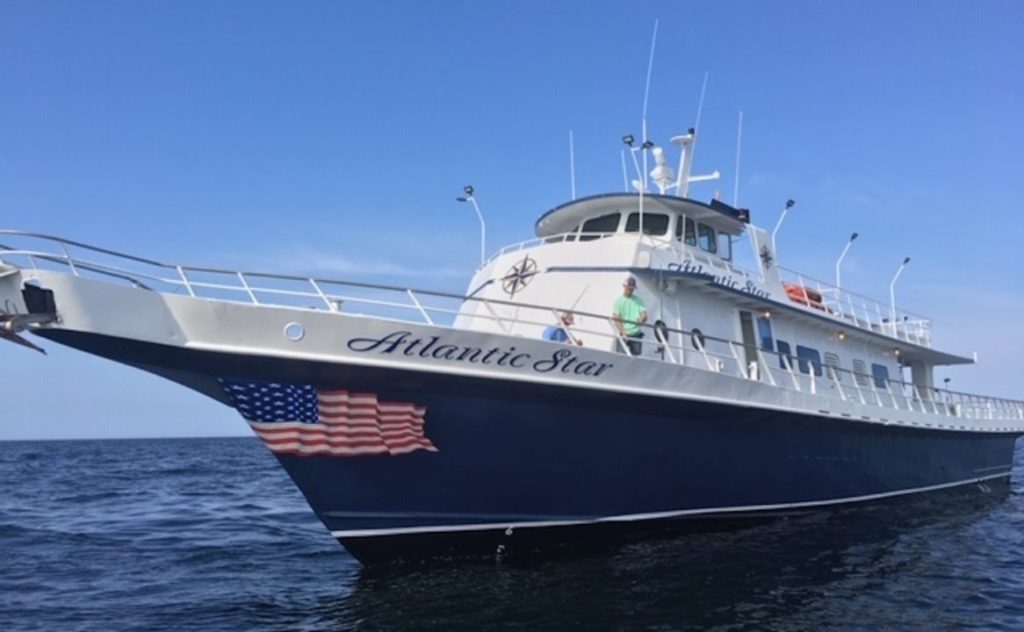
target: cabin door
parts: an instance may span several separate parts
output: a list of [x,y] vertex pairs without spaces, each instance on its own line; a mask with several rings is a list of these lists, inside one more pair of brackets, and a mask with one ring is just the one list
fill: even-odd
[[750,371],[752,366],[757,367],[757,351],[753,318],[751,312],[747,311],[739,311],[742,341],[746,365],[745,370]]

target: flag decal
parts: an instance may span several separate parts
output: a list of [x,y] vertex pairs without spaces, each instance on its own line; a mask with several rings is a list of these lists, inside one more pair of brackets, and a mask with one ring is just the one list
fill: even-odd
[[318,389],[314,386],[221,379],[221,384],[233,405],[272,452],[303,456],[324,455],[343,457],[386,454],[399,455],[421,450],[436,452],[436,448],[424,433],[426,407],[406,402],[383,402],[373,393],[359,393],[336,389]]

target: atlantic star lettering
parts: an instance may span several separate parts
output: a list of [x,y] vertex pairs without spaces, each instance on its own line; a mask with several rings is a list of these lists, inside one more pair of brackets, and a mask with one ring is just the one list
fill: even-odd
[[712,284],[750,294],[761,298],[765,298],[769,297],[769,292],[756,286],[752,281],[747,280],[741,285],[739,281],[728,275],[717,275],[712,272],[707,272],[703,264],[687,261],[682,263],[669,263],[666,269],[673,272],[680,272],[693,274],[707,276]]
[[564,348],[553,351],[550,356],[535,360],[530,353],[519,351],[514,346],[485,348],[444,343],[439,335],[425,338],[415,337],[408,331],[396,331],[379,338],[353,338],[346,344],[351,351],[362,353],[376,353],[380,355],[403,355],[409,357],[415,356],[453,362],[525,369],[538,373],[559,373],[596,377],[613,367],[612,363],[583,360],[572,350]]

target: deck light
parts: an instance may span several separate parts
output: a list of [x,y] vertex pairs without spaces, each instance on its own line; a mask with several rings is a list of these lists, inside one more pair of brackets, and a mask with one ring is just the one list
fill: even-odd
[[771,247],[772,253],[777,253],[776,240],[776,236],[779,231],[784,220],[789,211],[796,203],[793,199],[787,199],[785,206],[771,234]]
[[836,275],[836,284],[835,286],[838,291],[841,287],[841,278],[840,267],[842,262],[852,245],[854,241],[858,238],[859,234],[855,231],[850,237],[836,263],[835,269]]
[[622,140],[627,146],[632,147],[635,141],[633,134],[627,134],[622,137]]
[[837,334],[837,339],[841,341],[845,339],[846,336],[845,333],[846,332],[840,331]]
[[467,202],[471,203],[478,217],[480,223],[481,239],[480,248],[481,268],[486,261],[486,231],[484,219],[474,196],[474,188],[471,184],[462,188],[468,197],[456,197],[457,202]]
[[763,318],[768,319],[772,318],[771,317],[771,310],[767,309],[763,309],[762,314]]
[[897,316],[895,294],[895,285],[905,268],[910,261],[910,257],[905,257],[893,278],[890,284],[890,322],[892,323],[893,335],[895,336],[897,332]]

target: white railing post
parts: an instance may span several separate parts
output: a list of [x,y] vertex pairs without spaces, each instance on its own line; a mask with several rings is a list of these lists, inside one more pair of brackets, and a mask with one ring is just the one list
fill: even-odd
[[767,361],[761,349],[756,347],[756,351],[761,371],[768,379],[769,384],[772,386],[778,386],[772,374],[772,370]]
[[184,268],[179,265],[176,268],[183,282],[188,293],[192,297],[196,297],[196,294],[192,287],[192,286],[186,275]]
[[318,295],[324,302],[328,310],[333,312],[338,311],[333,303],[325,293],[315,279],[311,278],[308,280]]
[[826,365],[830,373],[830,376],[833,382],[833,386],[836,388],[839,393],[841,401],[847,401],[847,397],[841,384],[835,367],[830,365]]
[[505,322],[505,319],[499,316],[494,309],[490,303],[487,299],[481,299],[481,302],[490,313],[504,333],[509,334],[511,333]]
[[428,313],[415,295],[412,289],[407,288],[406,292],[408,296],[415,306],[419,311],[425,320],[429,325],[434,325],[434,323],[430,317]]
[[749,375],[744,363],[738,356],[735,348],[737,343],[730,341],[728,345],[731,354],[736,364],[739,376],[745,379],[749,379]]
[[70,254],[66,247],[66,244],[62,241],[58,242],[66,260],[71,271],[74,276],[80,276],[76,266],[73,258]]
[[802,392],[799,379],[793,370],[792,362],[790,356],[785,355],[778,356],[782,359],[785,369],[789,375],[795,388],[798,392]]
[[238,278],[244,289],[249,296],[253,304],[259,305],[259,302],[249,285],[242,272],[238,271],[240,272],[236,272]]

